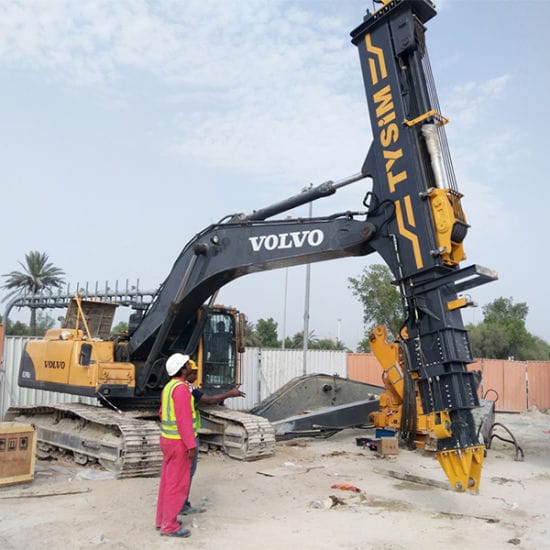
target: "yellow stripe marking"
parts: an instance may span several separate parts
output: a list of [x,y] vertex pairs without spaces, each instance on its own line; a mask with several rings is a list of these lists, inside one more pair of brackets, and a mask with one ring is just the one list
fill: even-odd
[[[380,77],[383,81],[383,79],[387,78],[387,70],[385,62],[384,54],[382,49],[373,45],[371,39],[371,35],[367,34],[365,38],[366,51],[372,54],[378,59],[378,65],[380,68]],[[372,81],[375,86],[377,84],[379,79],[376,68],[375,59],[369,58],[369,65],[371,76]]]
[[405,208],[408,223],[413,227],[416,227],[412,205],[410,195],[404,196]]
[[[399,232],[403,237],[410,241],[415,259],[417,269],[421,269],[423,267],[423,263],[420,251],[419,241],[417,235],[409,231],[405,228],[405,224],[403,218],[403,214],[400,202],[395,200],[396,216]],[[414,227],[414,217],[412,217],[412,221],[408,219],[409,223]],[[412,208],[410,212],[406,212],[412,216]]]

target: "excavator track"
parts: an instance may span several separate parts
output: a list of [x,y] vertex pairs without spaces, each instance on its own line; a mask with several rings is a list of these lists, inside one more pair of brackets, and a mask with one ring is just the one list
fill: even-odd
[[39,444],[72,452],[77,463],[84,464],[97,461],[101,466],[115,473],[118,478],[153,476],[159,474],[162,462],[162,455],[159,444],[160,431],[157,421],[132,417],[128,414],[121,414],[109,409],[76,403],[63,403],[49,406],[21,406],[11,407],[6,414],[7,420],[33,424],[37,427]]
[[200,442],[219,448],[232,458],[243,460],[254,460],[273,455],[275,451],[275,432],[271,423],[266,418],[234,410],[218,405],[200,407],[201,421]]

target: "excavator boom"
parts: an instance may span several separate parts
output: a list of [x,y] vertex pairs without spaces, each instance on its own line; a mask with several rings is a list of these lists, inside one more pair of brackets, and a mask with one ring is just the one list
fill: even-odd
[[128,342],[128,356],[131,361],[144,361],[144,367],[137,380],[138,391],[149,383],[159,357],[166,357],[185,325],[205,301],[227,283],[237,278],[251,273],[302,264],[352,256],[361,256],[374,252],[369,243],[375,228],[369,223],[355,219],[353,214],[343,214],[325,218],[276,220],[236,219],[210,226],[190,241],[181,253],[155,299]]

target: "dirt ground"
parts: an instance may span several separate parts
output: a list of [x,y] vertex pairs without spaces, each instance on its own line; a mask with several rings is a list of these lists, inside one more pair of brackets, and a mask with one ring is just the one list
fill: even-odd
[[[202,549],[268,550],[294,547],[302,549],[413,549],[474,548],[497,549],[512,547],[537,550],[550,547],[550,415],[533,411],[522,415],[498,414],[496,420],[509,427],[525,454],[524,462],[516,461],[514,447],[495,438],[484,464],[479,494],[456,493],[441,487],[445,480],[436,459],[428,453],[401,449],[396,457],[381,458],[374,452],[356,445],[356,438],[369,435],[363,430],[346,430],[326,440],[299,440],[278,443],[275,456],[260,461],[243,463],[216,452],[202,454],[192,490],[192,503],[205,507],[205,512],[194,516],[184,523],[193,531],[189,539],[162,538],[153,527],[158,478],[115,480],[104,471],[57,462],[38,462],[34,483],[0,488],[0,549],[87,549],[92,548],[147,549],[184,547]],[[331,487],[336,484],[350,484],[360,489],[360,494]],[[412,474],[428,481],[420,483],[398,479],[403,474]]]

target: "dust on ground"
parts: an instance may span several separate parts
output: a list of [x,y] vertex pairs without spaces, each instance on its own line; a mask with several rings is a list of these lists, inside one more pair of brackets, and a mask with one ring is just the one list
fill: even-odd
[[[512,548],[536,550],[549,547],[550,525],[550,415],[533,411],[523,414],[497,414],[496,421],[508,427],[525,454],[524,461],[517,461],[514,446],[495,437],[484,463],[479,494],[456,493],[444,488],[445,477],[433,454],[402,449],[396,457],[379,458],[374,451],[357,446],[355,438],[369,436],[364,430],[345,430],[326,440],[298,440],[278,443],[274,456],[253,462],[239,462],[217,452],[202,454],[192,488],[192,503],[205,507],[205,512],[187,518],[184,525],[192,530],[192,536],[187,539],[162,538],[153,526],[158,478],[112,479],[109,473],[96,468],[79,467],[68,463],[38,461],[34,483],[0,488],[0,545],[1,549],[149,549],[182,547],[204,549],[268,550],[294,547],[302,549],[375,549],[392,550],[409,549],[478,548],[493,549]],[[418,484],[395,477],[410,474],[426,481]],[[497,433],[504,439],[510,439],[509,433],[502,430]]]

